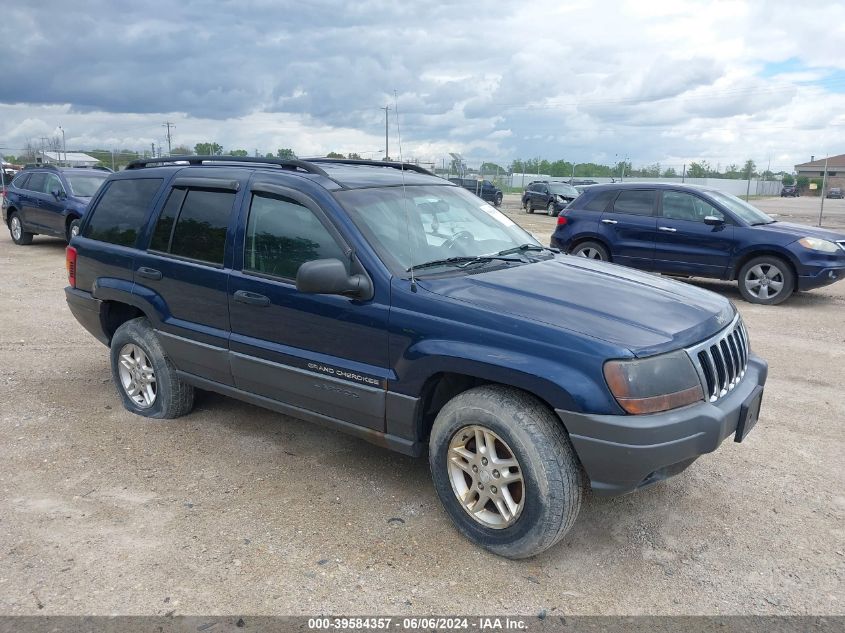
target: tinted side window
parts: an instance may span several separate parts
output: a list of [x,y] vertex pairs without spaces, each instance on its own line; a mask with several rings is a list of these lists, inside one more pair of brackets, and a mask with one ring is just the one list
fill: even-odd
[[83,235],[90,238],[124,246],[134,246],[137,237],[145,221],[153,199],[162,184],[162,179],[133,179],[131,180],[117,180],[110,183],[94,209],[90,213],[90,218]]
[[724,221],[724,215],[711,205],[698,197],[684,192],[668,191],[664,191],[663,195],[662,210],[662,216],[668,219],[685,220],[692,221],[703,222],[705,217],[710,216],[718,217]]
[[46,182],[46,178],[47,174],[43,172],[38,172],[32,174],[27,184],[27,189],[32,191],[39,192],[43,192]]
[[30,175],[31,174],[20,174],[13,179],[12,183],[16,188],[25,189],[27,181]]
[[183,203],[187,190],[183,188],[178,188],[172,190],[159,217],[152,237],[150,242],[149,249],[164,252],[168,252],[175,222]]
[[305,262],[318,259],[335,258],[346,261],[345,253],[316,215],[308,208],[291,200],[282,197],[256,193],[252,199],[247,228],[244,263],[244,270],[256,272],[294,280],[299,268]]
[[192,259],[219,265],[223,264],[226,234],[236,192],[193,189],[187,191],[170,240],[169,253]]
[[59,179],[56,175],[52,174],[47,174],[44,191],[46,193],[51,193],[55,191],[62,192],[64,191],[64,187]]
[[599,192],[588,201],[584,206],[585,209],[594,211],[603,212],[611,201],[616,195],[616,191],[610,190],[612,191],[607,191]]
[[625,213],[639,215],[652,215],[656,198],[656,190],[627,190],[621,192],[614,202],[613,211],[619,213]]

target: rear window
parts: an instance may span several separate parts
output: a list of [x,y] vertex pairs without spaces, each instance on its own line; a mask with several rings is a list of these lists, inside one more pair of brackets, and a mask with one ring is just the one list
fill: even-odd
[[621,192],[614,202],[613,211],[617,213],[623,213],[639,215],[652,215],[654,209],[656,198],[656,190],[626,190]]
[[607,191],[599,192],[586,203],[583,208],[594,211],[603,212],[611,201],[616,195],[616,191],[611,190]]
[[91,217],[83,233],[84,237],[124,246],[134,246],[139,233],[146,220],[152,201],[162,184],[162,179],[133,179],[112,181],[91,213]]

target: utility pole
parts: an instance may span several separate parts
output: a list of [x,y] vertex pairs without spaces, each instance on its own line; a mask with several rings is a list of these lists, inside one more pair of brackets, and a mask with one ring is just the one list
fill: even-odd
[[[48,137],[40,137],[41,141],[41,163],[43,163],[44,162],[45,154],[44,152],[45,144],[47,144],[49,140]],[[37,164],[38,160],[36,160]]]
[[112,172],[113,171],[115,171],[115,153],[113,148],[111,151]]
[[155,143],[153,142],[151,142],[151,157],[153,158],[157,157],[155,155]]
[[172,155],[171,140],[171,134],[170,130],[171,126],[175,128],[174,124],[168,121],[167,121],[161,125],[167,128],[166,137],[168,145],[168,156]]
[[686,182],[685,181],[686,165],[687,164],[684,164],[682,170],[682,183]]
[[385,111],[385,159],[389,161],[389,147],[388,132],[389,128],[388,113],[391,106],[387,105],[385,107],[379,108]]
[[820,207],[819,220],[818,225],[821,226],[822,224],[823,211],[825,196],[826,181],[827,177],[828,167],[828,156],[826,156],[825,161],[821,194],[821,202]]

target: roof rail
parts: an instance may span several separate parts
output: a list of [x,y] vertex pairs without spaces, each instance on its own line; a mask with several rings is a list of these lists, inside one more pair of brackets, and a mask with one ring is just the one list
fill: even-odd
[[126,166],[127,170],[144,168],[153,165],[165,165],[177,163],[187,163],[191,165],[200,165],[213,162],[226,163],[242,163],[274,165],[291,170],[298,170],[330,177],[323,169],[306,161],[295,159],[283,159],[248,157],[218,155],[185,155],[181,156],[174,156],[139,159],[131,162]]
[[317,157],[315,158],[302,159],[310,163],[329,163],[372,166],[389,167],[400,170],[412,171],[423,174],[434,176],[435,174],[428,170],[415,164],[390,161],[384,161],[360,159],[345,159]]
[[24,169],[46,169],[50,170],[59,171],[58,167],[52,164],[46,163],[29,163],[24,165]]

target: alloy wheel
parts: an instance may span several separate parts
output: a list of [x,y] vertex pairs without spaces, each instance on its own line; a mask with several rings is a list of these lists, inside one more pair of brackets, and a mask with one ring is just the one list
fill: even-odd
[[12,235],[15,240],[20,240],[22,235],[22,227],[19,219],[16,214],[11,218],[11,231]]
[[144,351],[139,346],[130,343],[122,347],[119,354],[119,375],[122,387],[127,396],[140,408],[149,408],[154,404],[157,394],[157,387],[155,373],[150,361]]
[[486,427],[472,424],[461,429],[451,439],[448,451],[448,468],[452,489],[458,501],[467,513],[480,524],[493,529],[504,529],[515,523],[522,512],[525,502],[525,483],[520,466],[513,451],[501,437]]
[[784,276],[782,271],[776,266],[772,264],[760,264],[749,269],[744,280],[745,287],[750,294],[755,297],[762,300],[768,300],[774,298],[782,291],[784,284]]
[[595,248],[588,247],[578,250],[576,253],[577,256],[584,257],[589,259],[602,260],[602,254]]

